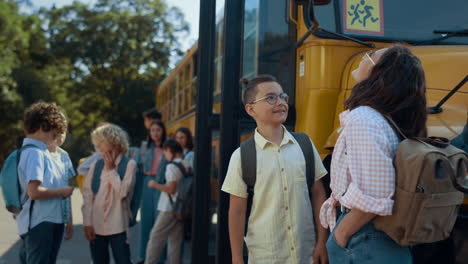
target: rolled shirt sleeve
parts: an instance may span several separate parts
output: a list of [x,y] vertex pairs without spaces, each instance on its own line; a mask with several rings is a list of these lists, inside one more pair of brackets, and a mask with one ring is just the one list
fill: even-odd
[[320,155],[311,139],[310,141],[311,143],[313,148],[314,160],[315,179],[315,181],[318,181],[328,173],[325,167],[322,162]]
[[44,179],[44,173],[46,164],[45,163],[44,155],[43,151],[34,148],[30,148],[25,150],[21,153],[21,157],[19,167],[23,172],[26,177],[26,188],[30,181],[39,181],[42,183]]
[[248,196],[247,190],[247,186],[242,178],[242,174],[240,154],[240,147],[232,155],[229,164],[228,170],[221,190],[227,193],[243,198],[247,198]]

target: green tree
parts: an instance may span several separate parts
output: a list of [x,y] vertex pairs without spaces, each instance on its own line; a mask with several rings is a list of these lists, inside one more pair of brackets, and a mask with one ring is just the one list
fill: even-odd
[[23,29],[23,23],[24,17],[18,14],[18,6],[14,1],[0,0],[0,79],[0,111],[2,114],[2,118],[0,118],[0,149],[2,150],[0,154],[0,165],[8,153],[15,148],[17,139],[11,135],[16,135],[21,133],[21,124],[20,120],[23,106],[23,102],[21,97],[16,90],[17,83],[12,76],[13,71],[19,62],[18,52],[27,47],[28,41],[28,34]]
[[[71,66],[71,73],[74,83],[66,92],[66,109],[70,119],[72,135],[81,142],[89,141],[89,133],[98,121],[109,121],[120,125],[128,131],[134,145],[146,135],[142,125],[141,112],[155,105],[155,87],[162,81],[169,69],[170,56],[181,56],[177,36],[189,30],[180,10],[168,7],[164,1],[142,0],[121,1],[117,0],[99,0],[93,8],[78,2],[58,9],[40,10],[41,17],[46,23],[47,35],[49,39],[49,50],[57,60],[68,60]],[[78,144],[80,153],[90,145]]]
[[70,153],[74,161],[87,154],[91,149],[89,134],[96,124],[101,121],[113,122],[125,128],[129,133],[134,145],[143,138],[145,133],[142,123],[141,112],[155,105],[155,88],[163,79],[170,68],[169,64],[171,56],[180,56],[178,37],[187,33],[188,27],[180,10],[168,7],[163,0],[98,0],[94,6],[88,6],[76,1],[72,4],[61,8],[41,9],[36,13],[28,15],[19,13],[18,4],[31,5],[32,1],[24,0],[0,0],[0,72],[0,111],[7,114],[0,121],[0,147],[2,151],[0,158],[0,165],[4,158],[15,146],[18,140],[11,135],[21,135],[21,120],[24,107],[38,100],[55,101],[63,107],[68,118],[70,135],[65,147]]

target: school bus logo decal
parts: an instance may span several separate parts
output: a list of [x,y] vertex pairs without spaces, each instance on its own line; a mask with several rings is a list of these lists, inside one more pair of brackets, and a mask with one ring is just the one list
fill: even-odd
[[383,6],[382,0],[344,0],[343,3],[344,6],[343,11],[343,24],[344,32],[351,33],[357,33],[375,35],[384,35]]

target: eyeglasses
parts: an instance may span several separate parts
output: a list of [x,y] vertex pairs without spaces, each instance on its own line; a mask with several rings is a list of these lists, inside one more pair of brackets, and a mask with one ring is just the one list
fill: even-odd
[[367,57],[375,67],[376,64],[367,51],[365,54]]
[[276,94],[269,94],[264,97],[258,99],[252,102],[251,104],[254,104],[262,100],[265,100],[269,103],[267,104],[273,105],[277,104],[278,98],[283,101],[283,102],[288,103],[289,99],[289,96],[285,93],[283,92],[278,95]]

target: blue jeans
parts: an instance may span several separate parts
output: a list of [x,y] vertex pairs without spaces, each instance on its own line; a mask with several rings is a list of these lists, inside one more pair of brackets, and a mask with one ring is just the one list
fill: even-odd
[[106,264],[110,263],[109,250],[109,245],[112,249],[112,253],[116,264],[131,264],[130,255],[130,249],[129,245],[126,241],[126,233],[124,232],[122,233],[113,235],[105,236],[96,235],[96,239],[90,243],[91,255],[92,255],[93,263],[100,264]]
[[[326,245],[328,251],[329,261],[332,264],[351,264],[355,263],[364,264],[369,263],[388,264],[392,264],[396,263],[401,264],[412,264],[412,257],[409,248],[399,245],[383,232],[376,230],[372,221],[365,225],[349,239],[347,246],[344,248],[337,243],[334,236],[334,230],[330,235]],[[336,228],[347,213],[342,213],[337,221]]]
[[63,237],[64,229],[64,224],[59,224],[48,222],[42,222],[30,230],[26,234],[21,236],[22,240],[22,244],[20,250],[20,263],[25,264],[52,264],[56,263],[56,260]]

